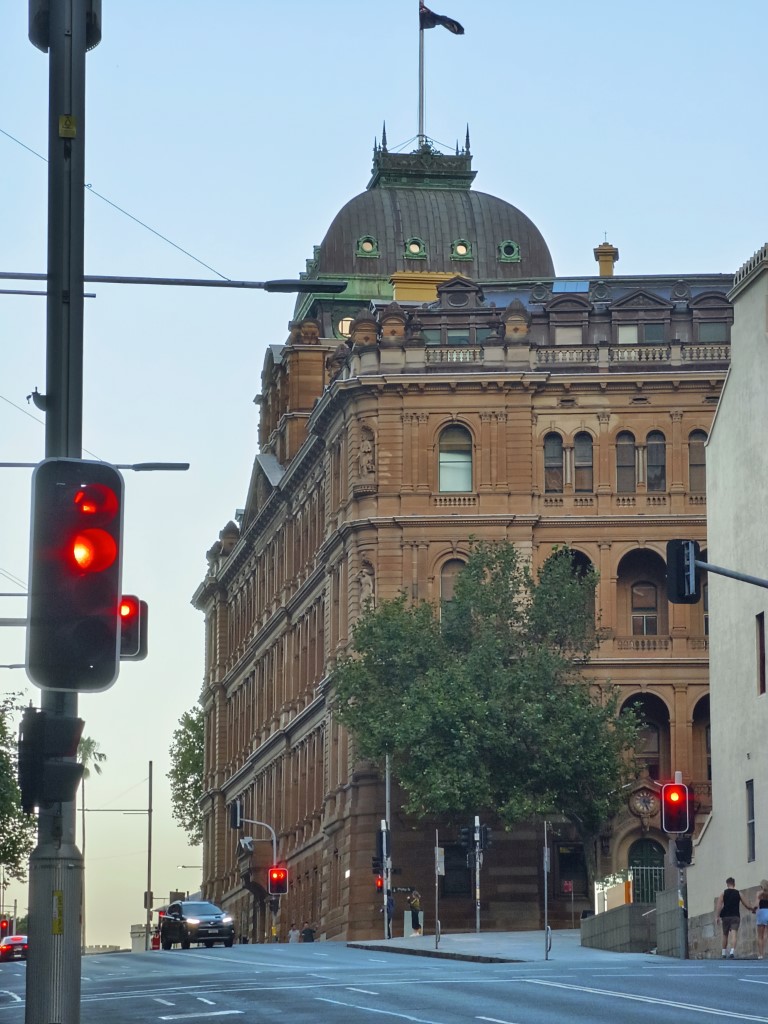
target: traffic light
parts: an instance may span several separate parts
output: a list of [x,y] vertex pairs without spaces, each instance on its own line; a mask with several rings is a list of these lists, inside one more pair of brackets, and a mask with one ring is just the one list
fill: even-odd
[[383,863],[381,858],[377,856],[373,856],[371,860],[372,868],[372,872],[374,875],[378,875],[382,872],[383,868]]
[[71,760],[62,759],[75,757],[84,726],[83,720],[75,717],[55,715],[27,707],[22,716],[18,746],[18,780],[21,797],[21,808],[26,813],[33,813],[35,808],[58,802],[68,802],[73,801],[84,770],[83,765]]
[[230,827],[234,829],[241,829],[243,826],[243,822],[242,805],[240,799],[235,799],[230,806]]
[[112,685],[118,676],[120,647],[119,603],[121,595],[123,480],[118,470],[109,464],[84,460],[56,458],[43,460],[33,472],[26,670],[30,679],[39,687],[73,691],[101,691]]
[[701,585],[700,574],[695,565],[695,561],[700,557],[700,547],[698,542],[690,540],[672,540],[667,543],[667,597],[669,602],[677,604],[691,604],[699,602],[701,595]]
[[288,893],[288,873],[287,868],[276,865],[271,865],[268,870],[268,891],[270,895],[282,895]]
[[143,660],[147,655],[148,604],[134,595],[122,595],[119,606],[121,636],[120,637],[120,660]]
[[492,831],[489,826],[483,825],[480,830],[480,848],[483,850],[490,848],[492,844]]
[[10,926],[10,921],[4,917],[0,919],[0,939],[5,938],[9,934]]
[[375,882],[375,886],[376,892],[380,894],[383,893],[384,885],[384,879],[382,875],[377,875]]
[[470,826],[465,826],[460,829],[460,843],[463,848],[468,850],[474,846],[474,829]]
[[677,866],[682,867],[690,865],[692,861],[693,847],[693,840],[689,837],[678,837],[675,841]]
[[389,854],[390,834],[390,830],[383,830],[379,829],[376,834],[376,856],[383,862]]
[[661,805],[662,815],[662,828],[665,832],[674,834],[687,833],[690,825],[689,804],[690,797],[688,788],[685,784],[677,783],[668,783],[663,785]]

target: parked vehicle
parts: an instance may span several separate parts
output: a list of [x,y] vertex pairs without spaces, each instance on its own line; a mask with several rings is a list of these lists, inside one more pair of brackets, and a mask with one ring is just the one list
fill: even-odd
[[217,941],[230,948],[234,941],[234,926],[232,918],[222,910],[213,904],[205,901],[178,901],[169,905],[160,925],[160,935],[161,945],[164,950],[169,950],[174,943],[179,943],[183,949],[188,949],[191,943],[203,944],[210,949]]
[[28,940],[26,935],[12,935],[2,939],[0,943],[0,960],[5,961],[10,960],[27,959],[28,947]]

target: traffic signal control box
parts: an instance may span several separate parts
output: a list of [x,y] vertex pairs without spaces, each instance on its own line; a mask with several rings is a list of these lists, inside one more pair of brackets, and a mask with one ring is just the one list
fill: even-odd
[[26,670],[31,681],[43,688],[76,691],[100,691],[112,686],[119,672],[123,499],[123,478],[117,469],[109,464],[75,459],[56,458],[43,460],[33,472]]

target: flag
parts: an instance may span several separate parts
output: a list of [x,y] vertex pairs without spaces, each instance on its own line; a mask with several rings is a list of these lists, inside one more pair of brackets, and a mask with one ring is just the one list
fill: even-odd
[[439,25],[458,35],[464,34],[464,27],[457,21],[449,17],[434,13],[425,6],[423,2],[419,3],[419,20],[420,30],[429,29],[433,28]]

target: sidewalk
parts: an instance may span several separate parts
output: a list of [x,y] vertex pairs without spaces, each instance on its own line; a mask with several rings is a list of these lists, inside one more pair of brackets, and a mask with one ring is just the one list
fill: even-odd
[[544,931],[467,933],[444,933],[436,949],[434,934],[418,937],[355,941],[346,943],[349,947],[385,952],[482,962],[542,962],[546,960],[562,962],[603,964],[638,963],[638,959],[655,960],[654,954],[618,953],[581,946],[580,930],[552,930],[551,937],[551,948],[546,956]]

